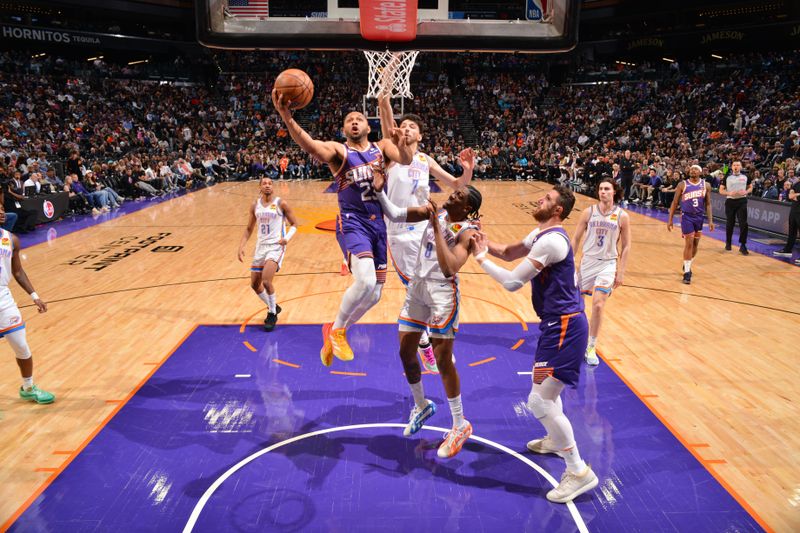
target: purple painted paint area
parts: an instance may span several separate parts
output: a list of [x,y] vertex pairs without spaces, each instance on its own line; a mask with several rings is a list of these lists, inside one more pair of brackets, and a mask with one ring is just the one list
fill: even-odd
[[[773,256],[773,252],[782,249],[786,242],[786,237],[777,237],[758,230],[749,226],[747,247],[749,251],[761,254],[783,262],[794,264],[795,260],[800,259],[800,247],[795,247],[792,257],[788,258]],[[631,203],[624,209],[662,221],[666,224],[668,217],[668,209],[647,207]],[[715,221],[715,231],[710,232],[706,224],[703,230],[703,235],[725,243],[725,221]],[[738,223],[734,229],[732,240],[732,249],[731,254],[739,254],[739,228]],[[676,214],[673,220],[674,226],[673,231],[679,239],[680,235],[680,214]],[[754,239],[779,239],[782,244],[762,244]],[[680,263],[680,257],[676,262]],[[701,242],[701,251],[703,246]]]
[[[235,326],[200,326],[18,520],[10,531],[181,531],[202,494],[236,463],[274,444],[315,431],[357,424],[405,422],[412,402],[397,354],[396,325],[357,325],[347,333],[357,356],[353,362],[324,368],[318,358],[320,326],[279,326],[270,335],[254,327],[241,334]],[[210,498],[200,514],[194,531],[324,530],[329,531],[574,531],[578,528],[566,505],[548,503],[543,494],[551,487],[541,474],[517,458],[487,444],[471,440],[453,460],[439,460],[435,453],[442,434],[426,429],[407,439],[400,428],[379,427],[337,431],[301,439],[261,455],[231,475]],[[577,509],[590,531],[759,531],[756,523],[604,363],[584,372],[579,386],[564,393],[564,410],[571,419],[581,452],[602,480],[599,488],[576,499]],[[475,434],[521,453],[558,479],[565,467],[561,458],[528,453],[524,443],[543,434],[540,424],[523,407],[530,385],[530,373],[537,332],[523,332],[520,324],[464,324],[455,343],[466,417],[473,423]],[[429,424],[445,428],[452,424],[439,376],[423,375],[426,393],[440,408]],[[331,375],[330,370],[367,373],[363,376]],[[490,357],[497,359],[471,368],[468,364]],[[510,349],[520,337],[526,341],[516,352]],[[278,359],[302,366],[296,369],[274,362]],[[258,349],[254,354],[243,345],[245,339]]]
[[25,248],[45,242],[50,242],[59,237],[109,221],[145,208],[153,206],[187,194],[186,190],[180,190],[160,197],[156,197],[139,201],[129,200],[122,204],[119,209],[98,216],[88,215],[69,216],[55,222],[38,226],[35,231],[25,234],[18,234],[22,248]]

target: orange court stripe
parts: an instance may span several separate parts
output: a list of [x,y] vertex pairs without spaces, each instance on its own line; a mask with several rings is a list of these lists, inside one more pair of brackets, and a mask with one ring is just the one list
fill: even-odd
[[470,362],[468,366],[472,367],[487,363],[495,360],[497,358],[495,357],[491,357],[489,358],[488,358],[471,363]]
[[247,341],[244,341],[243,343],[250,351],[254,352],[258,351]]
[[[629,381],[612,366],[608,365],[612,370],[623,383],[635,394],[656,417],[697,460],[705,466],[709,464],[701,458],[697,451],[693,450],[679,432],[644,398],[639,394]],[[722,476],[718,475],[715,469],[705,468],[750,515],[766,532],[774,532],[745,499],[740,496]],[[598,355],[602,356],[601,350],[597,350]],[[603,357],[606,362],[610,360]]]
[[524,342],[524,339],[520,339],[512,346],[511,350],[515,350],[519,348]]
[[330,371],[331,374],[339,375],[352,376],[358,376],[363,377],[367,376],[367,374],[362,372],[355,372],[335,371]]
[[41,467],[35,469],[35,472],[56,472],[60,469],[56,468],[47,468]]
[[[51,474],[31,495],[0,527],[0,531],[6,531],[63,471],[113,418],[117,413],[155,373],[159,367],[154,367],[130,393],[119,404],[78,447],[62,464],[59,468],[52,472]],[[197,328],[199,324],[195,324],[184,335],[167,355],[164,359],[165,362],[186,340]]]
[[278,359],[272,359],[273,362],[287,366],[294,368],[300,368],[300,365],[288,362]]

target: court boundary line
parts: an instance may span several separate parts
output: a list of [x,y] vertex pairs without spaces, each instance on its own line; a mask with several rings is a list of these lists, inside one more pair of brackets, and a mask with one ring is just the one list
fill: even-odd
[[123,400],[116,401],[117,405],[84,440],[80,445],[76,447],[62,463],[23,503],[0,527],[0,531],[5,532],[22,516],[35,501],[110,422],[118,413],[149,380],[156,372],[186,341],[202,324],[194,323],[178,342],[159,363],[150,370],[147,374],[126,396]]
[[[382,427],[405,428],[406,424],[394,423],[368,423],[328,428],[295,436],[276,443],[251,454],[238,462],[217,478],[206,490],[195,505],[183,529],[183,533],[191,533],[204,507],[219,487],[230,477],[243,467],[271,451],[298,441],[325,434],[355,429],[378,428]],[[501,444],[476,435],[472,435],[468,438],[495,448],[510,455],[532,468],[554,487],[558,485],[556,479],[540,466],[525,456]],[[574,502],[571,501],[565,504],[581,533],[588,533],[588,529]],[[433,426],[423,426],[421,429],[447,433],[449,429]]]
[[607,364],[607,365],[623,383],[647,408],[659,421],[702,466],[755,521],[768,533],[774,533],[774,529],[770,528],[766,522],[744,498],[738,494],[724,478],[709,466],[709,464],[725,464],[717,462],[725,460],[709,460],[703,459],[693,446],[698,445],[693,445],[680,434],[675,428],[647,399],[652,395],[643,395],[618,371],[614,364],[608,364],[613,359],[607,359],[601,350],[597,349],[597,353]]

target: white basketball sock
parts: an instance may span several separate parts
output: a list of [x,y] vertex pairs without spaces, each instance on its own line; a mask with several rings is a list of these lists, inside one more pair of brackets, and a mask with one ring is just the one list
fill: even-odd
[[594,336],[589,336],[588,346],[591,348],[595,346],[596,342],[596,337]]
[[684,267],[684,272],[690,272],[691,270],[692,259],[689,260],[685,260],[683,261]]
[[543,398],[553,400],[552,406],[545,415],[539,419],[550,437],[553,444],[559,448],[566,462],[568,471],[575,473],[580,473],[586,470],[586,463],[582,460],[575,441],[573,429],[569,420],[563,413],[563,405],[560,399],[560,393],[565,385],[552,378],[548,378],[541,384],[534,384],[533,389]]
[[449,407],[452,415],[453,421],[453,427],[456,428],[461,427],[465,423],[465,419],[463,413],[463,407],[461,397],[461,395],[454,398],[448,398]]
[[269,301],[266,289],[264,289],[259,293],[257,293],[257,296],[263,301],[265,305],[269,306]]
[[32,376],[30,377],[24,377],[22,378],[23,382],[23,386],[22,384],[24,390],[29,391],[32,389],[34,382],[33,383],[33,378]]
[[276,297],[274,293],[272,294],[268,294],[267,297],[267,304],[269,308],[269,312],[272,313],[276,313]]

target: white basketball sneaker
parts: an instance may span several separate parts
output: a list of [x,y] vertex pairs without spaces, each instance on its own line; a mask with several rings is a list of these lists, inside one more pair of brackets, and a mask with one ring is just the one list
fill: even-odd
[[558,486],[548,492],[546,496],[549,501],[557,503],[566,503],[571,501],[582,494],[595,488],[598,484],[599,480],[588,464],[586,470],[581,474],[577,474],[565,471]]

